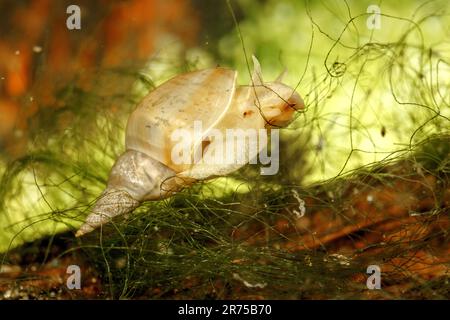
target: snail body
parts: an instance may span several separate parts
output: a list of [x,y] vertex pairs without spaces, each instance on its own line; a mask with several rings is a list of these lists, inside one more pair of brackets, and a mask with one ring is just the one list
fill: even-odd
[[[213,132],[224,132],[229,129],[260,129],[286,126],[292,121],[295,111],[303,108],[304,104],[299,94],[293,89],[281,82],[281,78],[269,83],[263,83],[259,61],[253,56],[254,68],[252,76],[252,84],[248,86],[236,86],[237,71],[219,67],[191,72],[179,75],[167,81],[148,94],[129,117],[126,132],[126,151],[119,157],[111,170],[106,189],[97,201],[85,222],[77,232],[75,236],[82,236],[108,222],[114,217],[131,212],[144,201],[164,199],[183,188],[197,181],[225,175],[242,167],[245,163],[239,162],[209,164],[196,161],[180,162],[173,156],[178,144],[173,134],[183,130],[182,138],[190,137],[185,142],[188,146],[188,158],[199,158],[211,156],[219,142],[209,139],[208,135]],[[196,123],[201,122],[201,132],[196,131]],[[259,143],[257,152],[265,147],[264,143]],[[248,149],[250,144],[246,143],[243,148]]]

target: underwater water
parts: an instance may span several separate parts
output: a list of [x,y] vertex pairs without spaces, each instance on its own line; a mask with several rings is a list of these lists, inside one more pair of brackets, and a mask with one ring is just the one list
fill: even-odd
[[[332,297],[358,297],[366,283],[347,284],[349,278],[357,278],[369,262],[389,261],[393,286],[398,279],[398,264],[408,251],[426,247],[420,253],[435,262],[436,278],[448,272],[448,183],[450,138],[450,7],[447,1],[383,1],[379,6],[370,1],[252,1],[244,0],[211,2],[206,0],[134,1],[123,3],[79,1],[81,13],[79,29],[66,10],[70,3],[39,0],[22,2],[2,1],[0,12],[10,12],[0,26],[3,36],[0,42],[0,142],[0,253],[0,265],[8,261],[8,252],[26,242],[73,232],[80,226],[103,191],[112,165],[125,148],[125,130],[128,117],[141,100],[150,92],[177,74],[219,66],[238,71],[237,84],[252,85],[252,53],[261,62],[263,81],[272,82],[286,69],[283,82],[296,90],[304,100],[305,108],[296,112],[294,122],[280,130],[279,171],[275,175],[261,176],[258,165],[248,165],[226,176],[201,182],[165,200],[145,203],[125,219],[118,220],[94,234],[78,239],[68,236],[69,252],[81,252],[99,273],[107,296],[132,298],[141,294],[159,298],[186,282],[236,282],[245,284],[245,298],[254,287],[262,297],[270,297],[269,289],[287,283],[280,298],[325,297],[328,290],[313,283],[321,276],[319,283],[333,283]],[[409,230],[377,229],[382,222],[393,220],[398,226],[413,225]],[[293,292],[287,279],[298,278],[292,285],[303,286],[304,293]],[[375,246],[374,259],[358,254]],[[448,297],[448,289],[436,290],[441,297]],[[149,293],[142,288],[160,288]],[[414,238],[410,234],[422,234],[423,238]],[[417,279],[415,288],[425,285]],[[429,228],[422,233],[413,228]],[[433,257],[427,250],[440,252]],[[397,242],[402,236],[410,241]],[[309,270],[319,264],[317,271]]]

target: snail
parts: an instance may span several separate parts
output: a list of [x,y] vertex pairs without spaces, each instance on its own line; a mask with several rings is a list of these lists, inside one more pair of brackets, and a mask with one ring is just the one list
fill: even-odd
[[[237,71],[219,67],[190,72],[176,76],[159,86],[148,94],[129,117],[126,130],[126,150],[117,160],[111,170],[105,191],[101,195],[83,224],[76,233],[77,238],[111,221],[113,217],[129,213],[139,206],[144,201],[164,199],[195,182],[229,174],[243,166],[251,157],[246,158],[244,162],[231,162],[213,164],[196,161],[190,163],[174,161],[174,150],[176,146],[173,134],[184,130],[182,135],[185,139],[186,132],[193,132],[195,122],[201,121],[201,133],[190,135],[189,144],[190,156],[196,155],[201,158],[210,155],[216,142],[208,139],[208,134],[214,130],[224,131],[231,128],[240,129],[265,129],[285,127],[293,120],[295,111],[304,109],[304,102],[295,90],[281,82],[284,72],[273,82],[263,83],[260,64],[253,55],[254,69],[252,75],[252,85],[236,86]],[[257,149],[258,153],[266,146],[261,142]],[[249,149],[249,144],[245,143],[245,148]]]

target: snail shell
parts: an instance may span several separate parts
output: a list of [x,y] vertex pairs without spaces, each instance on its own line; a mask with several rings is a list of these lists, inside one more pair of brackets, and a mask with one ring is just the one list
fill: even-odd
[[[126,134],[126,149],[139,151],[160,162],[177,172],[188,169],[188,164],[176,164],[172,162],[171,152],[177,142],[170,139],[173,131],[179,129],[184,129],[194,134],[194,122],[200,120],[205,134],[217,124],[224,116],[228,110],[235,92],[237,72],[223,68],[214,68],[187,73],[175,77],[161,85],[147,96],[143,100],[129,118]],[[194,149],[201,141],[194,143]]]
[[[224,132],[228,129],[261,129],[271,127],[284,127],[292,121],[295,111],[304,108],[304,103],[299,94],[293,89],[281,82],[281,75],[275,82],[263,83],[259,61],[253,56],[254,68],[251,85],[236,87],[237,71],[219,67],[191,72],[179,75],[167,81],[148,94],[129,117],[126,132],[126,150],[117,160],[110,173],[107,187],[96,203],[91,213],[75,235],[81,236],[110,221],[113,217],[127,213],[135,209],[142,201],[163,199],[184,187],[196,181],[227,174],[236,170],[245,165],[241,163],[226,164],[180,163],[173,161],[172,152],[176,144],[172,137],[173,131],[183,129],[192,138],[189,142],[189,156],[193,157],[207,139],[210,144],[216,143],[208,140],[208,134],[213,130]],[[197,135],[195,131],[195,121],[201,121],[202,131]],[[266,146],[262,144],[258,144],[259,151]]]

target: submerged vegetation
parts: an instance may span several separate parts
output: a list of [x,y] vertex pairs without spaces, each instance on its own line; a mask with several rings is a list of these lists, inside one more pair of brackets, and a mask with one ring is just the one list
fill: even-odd
[[[34,117],[26,153],[4,166],[0,192],[0,266],[30,263],[16,254],[24,242],[39,246],[38,265],[53,260],[89,266],[102,285],[94,297],[125,298],[399,298],[450,298],[449,274],[450,226],[450,70],[449,7],[446,1],[431,1],[424,3],[382,3],[381,8],[381,28],[369,28],[373,15],[366,10],[371,3],[350,2],[246,1],[229,1],[240,24],[238,29],[228,11],[228,23],[235,29],[213,28],[216,21],[200,16],[199,44],[190,47],[172,35],[161,35],[156,53],[141,65],[96,69],[88,86],[69,81],[55,93],[58,108],[41,108]],[[147,92],[177,73],[220,64],[239,70],[240,84],[249,83],[249,72],[238,30],[247,53],[254,53],[261,61],[264,77],[271,81],[286,67],[289,71],[286,82],[297,88],[307,107],[292,125],[281,133],[280,172],[274,176],[260,176],[258,167],[247,166],[229,176],[199,183],[163,201],[145,203],[128,216],[103,227],[99,231],[76,240],[70,232],[80,225],[104,187],[112,163],[124,149],[124,129],[128,115]],[[383,290],[366,290],[367,268],[370,264],[381,266]],[[3,282],[0,274],[0,290],[21,285],[29,279],[12,276],[9,282]],[[65,242],[64,247],[52,252],[53,243]],[[229,10],[224,1],[214,10]],[[194,1],[193,5],[200,6],[203,1]]]

